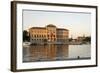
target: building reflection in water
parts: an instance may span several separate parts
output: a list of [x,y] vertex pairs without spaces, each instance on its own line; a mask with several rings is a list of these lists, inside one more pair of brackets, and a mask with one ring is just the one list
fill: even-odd
[[28,62],[41,61],[46,61],[59,60],[63,60],[67,58],[68,56],[68,45],[35,45],[31,46],[28,46],[23,48],[23,62]]

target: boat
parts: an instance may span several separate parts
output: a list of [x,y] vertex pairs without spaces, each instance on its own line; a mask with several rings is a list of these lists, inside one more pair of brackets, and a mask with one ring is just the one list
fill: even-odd
[[32,43],[29,42],[23,42],[23,46],[28,46]]

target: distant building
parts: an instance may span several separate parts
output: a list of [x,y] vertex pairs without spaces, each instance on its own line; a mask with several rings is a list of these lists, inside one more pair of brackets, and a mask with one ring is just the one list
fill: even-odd
[[50,24],[45,27],[33,27],[29,29],[30,41],[32,43],[38,43],[49,42],[56,43],[54,42],[60,43],[64,43],[68,41],[69,33],[70,32],[66,29],[61,28],[57,28],[55,25],[51,24]]

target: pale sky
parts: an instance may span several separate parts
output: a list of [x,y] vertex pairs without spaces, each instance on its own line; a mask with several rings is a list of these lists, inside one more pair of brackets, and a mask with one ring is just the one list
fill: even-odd
[[23,30],[27,30],[31,27],[44,27],[49,24],[53,24],[58,28],[64,28],[69,30],[69,37],[73,36],[71,37],[76,38],[78,36],[84,36],[82,35],[90,36],[91,34],[91,26],[90,28],[91,24],[91,14],[89,13],[83,13],[69,12],[61,12],[47,11],[37,11],[27,10],[23,10]]

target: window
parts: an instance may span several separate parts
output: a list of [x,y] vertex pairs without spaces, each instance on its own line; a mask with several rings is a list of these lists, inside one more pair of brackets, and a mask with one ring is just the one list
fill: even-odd
[[36,35],[33,36],[36,37]]

